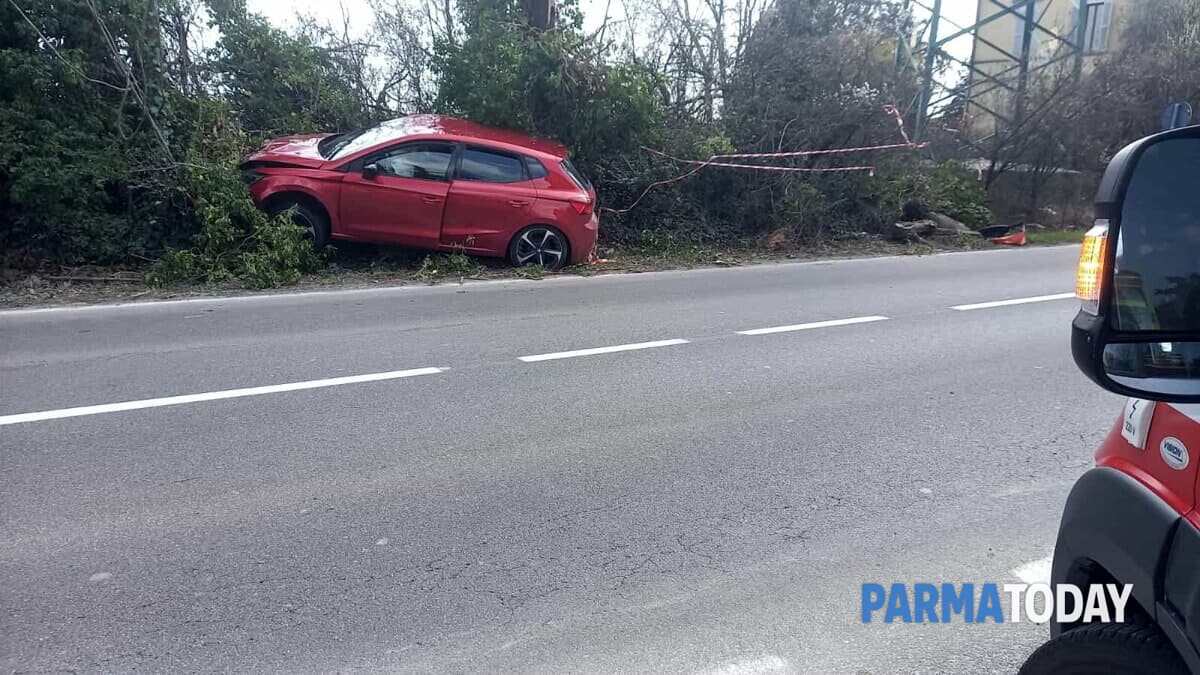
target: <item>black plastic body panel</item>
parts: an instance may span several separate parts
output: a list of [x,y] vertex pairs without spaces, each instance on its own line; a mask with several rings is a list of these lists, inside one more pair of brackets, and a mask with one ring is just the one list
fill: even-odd
[[[1200,566],[1200,533],[1148,488],[1129,475],[1108,467],[1096,467],[1084,474],[1073,487],[1064,509],[1052,565],[1052,585],[1061,583],[1083,585],[1101,568],[1119,584],[1133,584],[1133,598],[1162,629],[1193,672],[1200,673]],[[1051,622],[1051,635],[1056,636],[1073,627]]]
[[[1088,471],[1077,481],[1068,498],[1063,514],[1053,560],[1052,583],[1083,583],[1089,570],[1079,567],[1090,562],[1099,565],[1120,583],[1133,584],[1133,598],[1147,611],[1153,613],[1158,597],[1157,575],[1160,561],[1166,553],[1170,539],[1180,517],[1175,511],[1134,478],[1117,470],[1098,466]],[[1063,627],[1052,622],[1052,634],[1058,635]]]
[[[1190,522],[1184,521],[1177,528],[1166,562],[1163,585],[1163,609],[1172,615],[1172,620],[1181,624],[1180,628],[1192,646],[1200,646],[1200,532]],[[1193,665],[1194,672],[1199,669]]]

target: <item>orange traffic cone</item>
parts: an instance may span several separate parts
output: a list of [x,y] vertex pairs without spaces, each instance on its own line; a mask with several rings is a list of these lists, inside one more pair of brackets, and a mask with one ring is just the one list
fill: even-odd
[[993,238],[992,242],[997,244],[1017,246],[1022,246],[1027,245],[1026,227],[1022,224],[1019,231],[1009,235]]

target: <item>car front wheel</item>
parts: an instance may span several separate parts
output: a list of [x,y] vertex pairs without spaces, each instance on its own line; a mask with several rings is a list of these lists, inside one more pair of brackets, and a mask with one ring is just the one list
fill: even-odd
[[314,250],[320,252],[329,241],[330,229],[329,221],[325,214],[318,209],[303,201],[295,199],[285,198],[271,203],[267,209],[268,216],[273,218],[289,210],[294,209],[291,218],[292,222],[303,229],[312,243]]
[[1162,675],[1185,675],[1189,672],[1180,657],[1160,630],[1155,625],[1132,623],[1093,623],[1062,633],[1039,648],[1028,658],[1018,675],[1108,675],[1131,674]]
[[553,227],[542,225],[534,225],[524,229],[515,236],[509,246],[508,257],[511,264],[518,266],[537,264],[549,270],[557,270],[566,265],[569,259],[569,244],[562,232]]

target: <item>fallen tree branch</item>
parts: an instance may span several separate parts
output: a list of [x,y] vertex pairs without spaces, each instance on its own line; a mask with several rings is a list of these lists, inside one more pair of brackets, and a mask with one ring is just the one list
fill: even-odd
[[84,276],[45,276],[44,279],[51,281],[86,282],[91,282],[136,283],[141,281],[141,277],[106,277]]

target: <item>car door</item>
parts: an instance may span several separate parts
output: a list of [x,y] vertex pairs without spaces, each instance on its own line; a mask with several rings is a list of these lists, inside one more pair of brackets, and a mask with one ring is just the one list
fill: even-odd
[[422,247],[436,247],[440,239],[443,212],[449,188],[449,173],[455,145],[445,142],[407,142],[354,162],[342,182],[339,206],[342,228],[349,238],[375,242]]
[[521,155],[479,145],[467,145],[461,149],[449,190],[443,221],[442,244],[470,251],[495,255],[504,255],[510,240],[517,231],[528,225],[537,193]]

